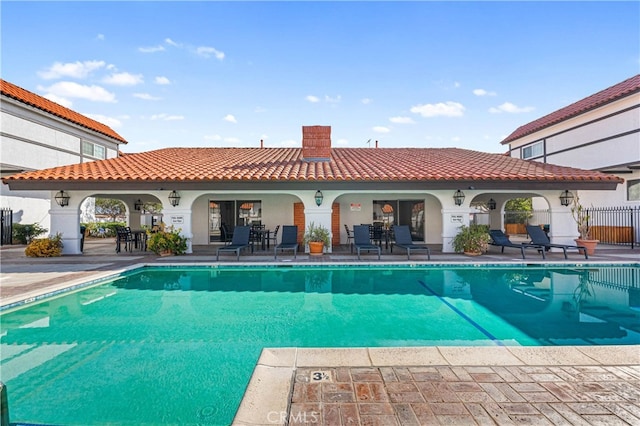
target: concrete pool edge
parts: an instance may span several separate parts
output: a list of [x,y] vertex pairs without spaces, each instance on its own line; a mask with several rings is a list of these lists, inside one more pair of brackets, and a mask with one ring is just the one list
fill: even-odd
[[369,367],[496,366],[640,366],[640,352],[637,345],[617,346],[573,346],[539,347],[514,346],[492,347],[441,346],[431,347],[365,348],[267,348],[263,349],[233,421],[233,425],[286,424],[296,370],[302,368]]

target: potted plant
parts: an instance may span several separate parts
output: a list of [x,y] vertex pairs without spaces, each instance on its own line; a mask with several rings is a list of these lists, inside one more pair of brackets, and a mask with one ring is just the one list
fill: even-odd
[[181,255],[185,253],[187,249],[187,238],[180,234],[181,229],[177,229],[172,226],[167,228],[161,223],[156,232],[151,231],[147,231],[148,238],[147,247],[156,254],[163,255]]
[[589,224],[590,218],[587,209],[584,208],[580,202],[579,196],[575,195],[572,202],[571,212],[573,218],[577,225],[577,229],[579,234],[579,238],[575,239],[576,245],[585,247],[588,255],[593,255],[599,240],[591,238],[591,232]]
[[487,251],[490,240],[490,236],[486,225],[471,224],[470,226],[462,225],[459,232],[454,238],[452,243],[455,252],[470,255],[479,255]]
[[316,226],[314,222],[311,222],[307,228],[304,234],[303,239],[304,244],[308,244],[310,254],[315,255],[321,255],[324,250],[324,246],[329,246],[330,242],[330,233],[328,229],[321,225]]

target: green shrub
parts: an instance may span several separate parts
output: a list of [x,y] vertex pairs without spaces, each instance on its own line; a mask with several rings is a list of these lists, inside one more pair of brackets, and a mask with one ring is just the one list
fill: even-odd
[[157,232],[148,231],[148,240],[147,245],[148,249],[159,255],[164,252],[170,252],[176,255],[180,255],[185,253],[187,249],[187,238],[182,236],[180,233],[181,229],[175,229],[173,226],[165,228],[163,224]]
[[33,224],[13,224],[12,235],[13,241],[19,244],[28,244],[35,238],[49,231],[48,229],[41,227],[39,224],[35,223]]
[[55,235],[47,238],[35,239],[29,243],[25,250],[25,255],[29,257],[57,257],[62,255],[62,251],[63,245],[60,232]]
[[126,226],[125,222],[92,222],[84,224],[87,228],[89,233],[89,236],[99,238],[112,237],[116,237],[116,226]]
[[463,252],[472,253],[482,253],[487,251],[489,243],[491,240],[488,230],[488,226],[484,225],[471,224],[470,226],[462,225],[458,234],[453,238],[453,247],[455,251],[459,253]]

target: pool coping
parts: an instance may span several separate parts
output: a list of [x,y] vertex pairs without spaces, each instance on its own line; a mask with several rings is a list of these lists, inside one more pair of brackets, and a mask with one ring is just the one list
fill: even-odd
[[550,347],[512,346],[492,347],[480,346],[388,347],[346,348],[264,348],[256,365],[233,421],[232,425],[262,425],[267,424],[282,425],[286,423],[297,368],[317,368],[320,375],[324,373],[322,369],[341,367],[373,367],[502,366],[637,366],[640,362],[640,352],[637,345],[615,346],[564,346]]

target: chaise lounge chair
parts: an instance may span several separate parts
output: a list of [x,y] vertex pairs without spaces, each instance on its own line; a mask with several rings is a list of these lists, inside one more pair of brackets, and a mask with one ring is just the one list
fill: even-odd
[[251,230],[249,226],[239,226],[234,229],[233,236],[231,244],[218,248],[216,254],[216,261],[220,260],[219,259],[220,252],[235,252],[237,256],[237,260],[239,260],[240,253],[243,249],[251,247],[253,252],[253,247],[250,243]]
[[274,259],[277,259],[278,250],[284,251],[285,250],[292,250],[294,255],[294,260],[296,257],[298,247],[298,243],[297,239],[298,235],[298,226],[284,225],[283,227],[281,243],[276,245],[274,251]]
[[517,244],[512,242],[502,230],[495,230],[490,230],[489,233],[491,237],[492,241],[490,244],[496,246],[501,247],[501,252],[504,253],[504,248],[509,247],[516,248],[520,250],[522,255],[522,258],[525,259],[525,248],[535,248],[542,254],[542,258],[546,259],[544,247],[540,245],[524,243]]
[[357,251],[358,260],[360,260],[360,255],[361,251],[376,251],[378,255],[378,260],[380,260],[381,252],[381,248],[377,245],[371,243],[371,236],[369,226],[365,225],[355,225],[354,228],[354,241],[353,245]]
[[405,249],[407,252],[407,257],[410,261],[411,251],[426,251],[429,261],[430,259],[430,250],[428,246],[423,244],[414,244],[411,235],[409,226],[405,225],[394,225],[393,228],[395,242],[392,242],[390,250],[392,254],[394,246]]
[[527,232],[531,239],[531,244],[543,246],[545,249],[554,248],[561,248],[563,251],[565,259],[567,259],[567,249],[576,249],[580,252],[584,252],[585,259],[588,259],[587,248],[583,246],[573,245],[557,244],[551,243],[548,237],[543,229],[538,226],[532,225],[526,225]]

